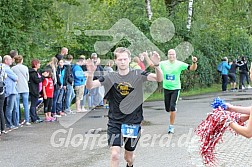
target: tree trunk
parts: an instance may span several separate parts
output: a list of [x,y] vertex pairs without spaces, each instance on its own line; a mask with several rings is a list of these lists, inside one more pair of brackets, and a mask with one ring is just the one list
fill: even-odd
[[146,11],[148,19],[151,20],[153,14],[151,10],[151,0],[145,0],[146,6]]
[[192,17],[193,9],[193,0],[189,0],[188,13],[187,26],[186,25],[188,32],[189,32],[191,28]]
[[187,1],[185,0],[164,0],[166,8],[166,10],[168,13],[168,17],[173,15],[174,13],[174,9],[176,5],[182,2]]
[[168,16],[171,16],[173,12],[173,7],[175,6],[172,5],[174,0],[165,0],[166,11],[168,12]]

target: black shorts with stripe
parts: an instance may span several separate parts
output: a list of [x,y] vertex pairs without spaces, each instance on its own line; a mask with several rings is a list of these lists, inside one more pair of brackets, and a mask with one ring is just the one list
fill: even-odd
[[176,107],[177,102],[179,97],[180,90],[170,90],[164,89],[164,95],[165,109],[167,112],[171,112],[169,111],[173,112],[177,110]]

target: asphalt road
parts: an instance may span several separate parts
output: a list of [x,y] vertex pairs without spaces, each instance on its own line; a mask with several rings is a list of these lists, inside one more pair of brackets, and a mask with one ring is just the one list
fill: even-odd
[[[47,166],[62,167],[69,166],[80,167],[102,167],[109,166],[109,160],[110,154],[106,138],[107,109],[99,109],[84,113],[80,113],[60,118],[56,122],[33,124],[30,126],[25,126],[20,128],[0,137],[0,167],[43,167]],[[206,116],[206,114],[212,110],[210,104],[214,98],[219,96],[223,99],[236,105],[246,106],[251,105],[251,97],[252,89],[246,92],[218,93],[182,98],[178,103],[178,110],[176,119],[175,134],[167,134],[169,115],[164,110],[164,103],[160,101],[144,103],[144,112],[145,122],[142,128],[142,136],[137,146],[134,167],[193,167],[204,166],[202,159],[199,155],[199,146],[198,137],[195,135],[194,130]],[[237,167],[237,166],[248,167],[252,166],[252,140],[226,132],[223,139],[223,143],[218,144],[216,148],[216,156],[219,162],[218,166]],[[126,164],[123,158],[123,148],[122,150],[120,167],[125,167]]]

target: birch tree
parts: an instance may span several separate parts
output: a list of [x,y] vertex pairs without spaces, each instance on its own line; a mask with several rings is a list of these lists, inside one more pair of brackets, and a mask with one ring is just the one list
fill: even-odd
[[190,31],[191,27],[192,18],[193,8],[193,0],[189,0],[188,12],[187,25],[188,26],[186,26],[188,31]]
[[146,11],[148,19],[151,20],[153,14],[151,8],[151,0],[145,0],[146,6]]

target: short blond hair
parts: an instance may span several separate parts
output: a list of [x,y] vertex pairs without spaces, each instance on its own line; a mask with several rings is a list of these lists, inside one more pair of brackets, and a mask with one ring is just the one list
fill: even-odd
[[131,52],[129,51],[130,50],[124,47],[119,47],[115,49],[114,54],[114,58],[117,59],[118,54],[126,52],[128,55],[128,57],[131,57]]

